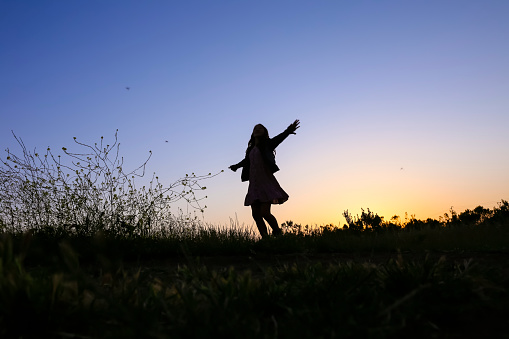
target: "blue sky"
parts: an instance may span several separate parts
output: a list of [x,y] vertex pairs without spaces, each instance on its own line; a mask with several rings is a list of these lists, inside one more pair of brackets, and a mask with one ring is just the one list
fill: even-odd
[[[12,129],[30,149],[73,147],[73,137],[92,144],[102,136],[112,141],[116,128],[127,165],[136,167],[153,151],[148,168],[168,184],[187,173],[217,172],[242,159],[253,125],[263,123],[272,137],[284,129],[295,119],[301,119],[301,128],[277,149],[278,180],[291,199],[272,210],[280,223],[286,220],[309,224],[342,223],[341,213],[347,209],[355,215],[363,206],[388,218],[408,212],[418,218],[437,217],[453,207],[459,211],[481,205],[492,207],[502,199],[508,199],[509,91],[509,1],[68,1],[1,1],[0,6],[0,145],[16,150]],[[247,184],[240,182],[240,174],[227,171],[208,181],[206,221],[216,224],[227,224],[231,216],[241,223],[252,224],[249,208],[242,206]]]

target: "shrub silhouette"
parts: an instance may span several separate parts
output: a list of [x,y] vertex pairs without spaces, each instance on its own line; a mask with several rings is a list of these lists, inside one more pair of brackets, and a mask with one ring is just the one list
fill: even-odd
[[343,215],[347,221],[348,229],[355,231],[378,231],[384,228],[383,218],[372,212],[371,212],[369,208],[365,211],[361,207],[361,216],[352,217],[352,216],[347,210],[343,212]]
[[152,154],[136,169],[127,172],[124,168],[124,159],[120,156],[117,130],[112,144],[105,144],[103,136],[94,146],[83,143],[74,138],[74,143],[84,149],[81,153],[74,153],[62,146],[63,156],[54,154],[49,146],[44,154],[28,151],[22,140],[12,133],[23,151],[19,157],[6,148],[7,156],[5,160],[1,160],[0,175],[0,227],[12,231],[23,231],[28,229],[63,228],[62,232],[89,235],[99,231],[105,231],[125,236],[147,235],[162,228],[185,224],[191,218],[180,215],[181,221],[175,222],[176,216],[170,212],[171,204],[182,199],[194,208],[203,212],[200,201],[206,197],[197,197],[195,192],[207,189],[199,183],[218,174],[199,176],[187,174],[168,186],[163,186],[154,172],[148,186],[138,188],[134,180],[144,176],[146,165]]

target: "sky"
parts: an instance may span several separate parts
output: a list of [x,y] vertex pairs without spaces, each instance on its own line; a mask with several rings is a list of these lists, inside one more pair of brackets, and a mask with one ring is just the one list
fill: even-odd
[[437,218],[452,209],[459,212],[481,205],[490,209],[509,197],[509,43],[509,2],[504,0],[358,1],[219,1],[58,1],[0,0],[0,158],[5,158],[4,149],[19,150],[11,130],[32,150],[67,148],[71,151],[80,151],[72,137],[90,145],[103,139],[112,142],[117,128],[121,151],[127,167],[136,168],[153,152],[147,167],[147,177],[155,172],[166,186],[188,173],[204,174],[225,171],[203,183],[206,187],[204,222],[219,226],[228,226],[233,219],[240,225],[253,225],[250,208],[243,205],[248,183],[240,181],[240,171],[232,172],[227,167],[242,160],[254,124],[263,123],[273,138],[297,118],[302,126],[277,148],[276,161],[281,170],[274,175],[291,198],[283,204],[271,208],[279,223],[290,220],[305,225],[344,224],[342,213],[346,210],[355,215],[368,208],[383,217],[414,215],[417,219]]

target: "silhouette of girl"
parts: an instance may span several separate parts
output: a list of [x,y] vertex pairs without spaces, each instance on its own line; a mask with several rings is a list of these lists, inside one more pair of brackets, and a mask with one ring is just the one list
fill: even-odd
[[254,128],[246,151],[245,158],[237,164],[228,167],[234,172],[242,166],[241,181],[249,181],[249,185],[244,204],[246,206],[251,206],[253,218],[262,237],[266,237],[268,235],[266,226],[264,220],[265,219],[271,227],[273,236],[282,234],[276,219],[271,213],[271,204],[281,204],[288,200],[289,196],[280,186],[273,174],[279,169],[275,161],[275,148],[291,134],[295,134],[296,129],[299,128],[299,120],[295,120],[285,131],[273,138],[269,138],[268,130],[261,124],[257,124]]

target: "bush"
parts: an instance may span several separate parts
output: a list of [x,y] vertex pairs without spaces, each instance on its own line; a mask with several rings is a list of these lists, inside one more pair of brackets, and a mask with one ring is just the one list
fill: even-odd
[[158,177],[154,174],[147,187],[138,188],[135,183],[135,178],[144,177],[146,165],[152,152],[142,165],[131,171],[125,171],[116,132],[113,144],[105,144],[102,136],[99,143],[90,146],[74,139],[75,144],[82,148],[82,152],[72,153],[62,146],[63,156],[59,155],[55,156],[49,147],[44,154],[28,151],[22,140],[14,135],[23,152],[21,156],[14,155],[8,148],[6,160],[1,160],[0,175],[0,229],[6,229],[10,231],[23,231],[31,229],[60,228],[67,233],[91,235],[99,231],[106,231],[123,236],[149,235],[162,229],[191,222],[190,218],[175,217],[170,211],[170,204],[182,199],[195,208],[202,212],[204,207],[199,204],[203,198],[196,197],[195,192],[207,189],[199,183],[205,179],[215,176],[210,173],[204,176],[186,175],[167,187],[161,184]]

